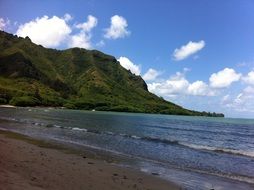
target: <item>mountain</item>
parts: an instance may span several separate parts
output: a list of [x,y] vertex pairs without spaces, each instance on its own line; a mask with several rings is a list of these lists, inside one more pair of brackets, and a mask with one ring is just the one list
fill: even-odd
[[122,67],[114,57],[95,50],[88,50],[80,48],[73,48],[65,50],[47,49],[42,46],[32,43],[28,37],[23,38],[1,31],[0,32],[0,103],[7,103],[19,106],[63,106],[67,108],[76,109],[115,111],[137,112],[188,115],[200,115],[223,116],[223,114],[200,112],[185,109],[177,105],[156,96],[148,91],[147,86],[142,78],[133,74],[129,71]]

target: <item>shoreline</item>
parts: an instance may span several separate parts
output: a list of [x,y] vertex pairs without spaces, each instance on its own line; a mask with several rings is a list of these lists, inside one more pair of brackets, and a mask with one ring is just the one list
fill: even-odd
[[81,153],[69,148],[59,145],[45,142],[28,137],[17,133],[0,130],[0,185],[6,189],[64,189],[92,189],[90,190],[101,189],[109,190],[117,189],[122,190],[129,189],[172,190],[180,190],[181,188],[175,184],[152,175],[147,174],[136,170],[115,165],[107,161],[93,157],[89,153],[83,152]]
[[16,106],[8,104],[0,104],[0,108],[38,108],[55,109],[61,109],[66,110],[64,109],[73,110],[79,110],[88,111],[95,112],[93,111],[102,112],[110,112],[123,113],[140,114],[149,114],[162,115],[179,116],[188,116],[201,117],[218,118],[225,118],[225,115],[221,116],[215,115],[217,116],[207,115],[198,115],[180,114],[175,114],[177,113],[171,114],[160,113],[148,112],[135,112],[123,111],[109,110],[105,110],[87,109],[78,109],[80,108],[71,109],[66,107],[60,106],[42,106]]

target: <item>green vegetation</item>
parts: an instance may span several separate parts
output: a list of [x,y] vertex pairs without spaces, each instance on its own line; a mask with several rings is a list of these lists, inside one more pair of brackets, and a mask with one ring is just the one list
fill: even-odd
[[10,101],[9,103],[16,106],[35,106],[39,104],[40,102],[39,100],[34,97],[30,96],[23,96],[21,97],[13,97]]
[[63,50],[48,49],[36,44],[32,43],[28,37],[24,38],[19,37],[0,31],[0,104],[10,104],[20,106],[63,106],[70,109],[102,110],[107,111],[136,112],[169,114],[211,116],[223,116],[223,114],[217,114],[188,110],[158,97],[147,90],[147,85],[141,77],[133,74],[121,66],[114,57],[95,50],[87,50],[80,48],[74,48]]

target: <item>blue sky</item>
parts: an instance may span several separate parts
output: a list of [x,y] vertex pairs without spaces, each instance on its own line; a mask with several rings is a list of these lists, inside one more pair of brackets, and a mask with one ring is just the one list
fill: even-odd
[[134,73],[143,77],[147,83],[150,91],[156,94],[190,109],[220,112],[225,113],[227,117],[245,117],[254,118],[254,0],[248,0],[169,0],[144,1],[90,0],[63,1],[57,0],[53,1],[47,0],[42,1],[30,0],[19,1],[9,0],[0,0],[0,29],[22,36],[29,36],[35,43],[58,49],[64,49],[77,46],[89,49],[97,49],[115,56],[125,68],[129,69]]

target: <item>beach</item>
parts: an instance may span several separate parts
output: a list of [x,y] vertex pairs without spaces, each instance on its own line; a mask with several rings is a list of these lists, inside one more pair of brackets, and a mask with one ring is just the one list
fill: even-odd
[[[182,189],[195,190],[254,190],[253,180],[254,174],[253,149],[254,120],[221,118],[193,117],[126,113],[106,112],[44,108],[27,108],[17,107],[15,108],[0,108],[0,117],[1,145],[0,154],[2,179],[9,172],[15,176],[0,181],[8,184],[15,184],[19,181],[29,185],[33,184],[43,188],[55,189],[59,188],[64,189],[77,189],[81,187],[85,189],[136,189],[175,189],[171,182],[178,184]],[[18,181],[14,179],[19,177]],[[9,180],[15,180],[8,183]]]
[[115,189],[120,190],[131,189],[148,190],[176,190],[181,188],[168,181],[164,181],[153,174],[149,175],[135,170],[114,165],[103,160],[88,157],[85,153],[79,154],[75,154],[65,149],[42,146],[44,144],[39,141],[28,139],[24,136],[21,139],[19,134],[18,139],[14,133],[1,131],[0,136],[0,190],[7,190],[24,189],[29,190],[52,189],[56,190],[59,189],[64,190],[75,189],[98,190],[111,190]]

